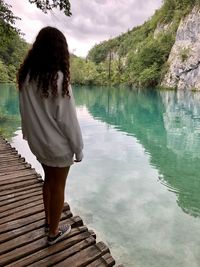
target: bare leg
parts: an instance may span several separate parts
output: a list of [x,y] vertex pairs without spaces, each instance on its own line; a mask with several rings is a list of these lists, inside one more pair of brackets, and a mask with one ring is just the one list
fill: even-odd
[[45,180],[43,190],[43,195],[44,203],[46,218],[50,226],[49,235],[53,236],[57,234],[59,230],[58,227],[62,212],[64,204],[64,195],[66,180],[69,170],[70,167],[60,168],[55,167],[51,167],[43,165],[44,170],[45,174]]
[[45,176],[45,178],[43,186],[43,200],[45,212],[46,223],[50,224],[49,223],[50,221],[49,214],[50,198],[50,191],[49,186],[47,180],[49,179],[46,177],[46,173]]

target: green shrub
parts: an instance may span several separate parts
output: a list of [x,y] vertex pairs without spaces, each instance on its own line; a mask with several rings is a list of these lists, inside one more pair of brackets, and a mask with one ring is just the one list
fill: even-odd
[[8,82],[9,80],[8,72],[7,68],[1,60],[0,61],[0,82]]

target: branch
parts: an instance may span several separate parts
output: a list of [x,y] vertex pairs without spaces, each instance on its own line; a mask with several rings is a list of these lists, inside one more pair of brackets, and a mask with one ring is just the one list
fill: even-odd
[[20,33],[20,30],[18,29],[14,26],[17,19],[18,21],[20,18],[14,15],[12,11],[10,10],[12,7],[12,6],[5,3],[4,2],[3,0],[0,0],[0,17],[1,35],[4,32],[8,32],[14,30],[16,32]]
[[71,10],[71,6],[69,0],[29,0],[29,2],[35,4],[37,8],[41,9],[44,13],[46,13],[50,10],[54,9],[55,8],[59,8],[59,10],[63,11],[66,16],[70,16],[72,15]]

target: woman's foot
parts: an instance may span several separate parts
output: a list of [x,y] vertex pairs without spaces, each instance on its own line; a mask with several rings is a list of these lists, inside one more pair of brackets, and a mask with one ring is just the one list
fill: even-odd
[[47,243],[50,245],[52,245],[56,243],[60,240],[61,240],[70,233],[71,229],[71,226],[69,225],[64,225],[60,227],[59,230],[58,234],[54,236],[50,236],[50,234],[47,239]]

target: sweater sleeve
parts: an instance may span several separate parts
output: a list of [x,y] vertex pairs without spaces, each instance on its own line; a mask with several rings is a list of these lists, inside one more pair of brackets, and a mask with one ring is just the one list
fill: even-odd
[[72,89],[70,84],[69,89],[69,93],[70,97],[66,96],[62,98],[61,92],[59,95],[57,101],[56,118],[57,122],[63,133],[69,141],[70,146],[72,150],[75,155],[75,159],[78,161],[81,161],[83,157],[82,148],[83,150],[83,143],[81,131],[77,117],[75,105]]

